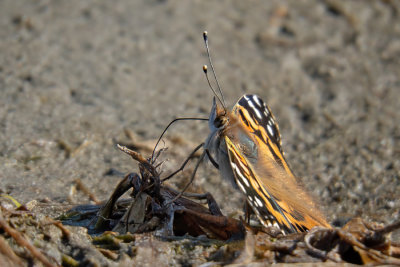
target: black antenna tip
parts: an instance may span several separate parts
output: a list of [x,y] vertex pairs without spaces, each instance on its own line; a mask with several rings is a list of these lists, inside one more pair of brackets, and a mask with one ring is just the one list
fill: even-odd
[[208,32],[206,31],[203,32],[203,37],[206,42],[208,38]]
[[203,69],[204,73],[208,74],[207,73],[208,68],[207,65],[203,65]]

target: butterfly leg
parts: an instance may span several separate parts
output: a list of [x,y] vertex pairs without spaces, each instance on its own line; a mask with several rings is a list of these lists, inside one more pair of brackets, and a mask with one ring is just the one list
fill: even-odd
[[[194,169],[190,180],[185,186],[181,192],[173,199],[169,201],[169,202],[165,204],[168,205],[172,203],[182,196],[186,190],[190,185],[193,181],[195,177],[195,175],[200,164],[203,160],[206,154],[203,152],[198,161]],[[165,180],[164,178],[163,181]]]
[[250,218],[253,213],[253,211],[249,203],[248,202],[247,200],[245,203],[244,211],[245,209],[245,220],[247,224],[250,224]]
[[205,149],[207,156],[211,163],[213,164],[216,169],[219,169],[219,165],[214,159],[211,155],[211,154],[208,149]]
[[[181,196],[199,200],[206,200],[207,202],[207,204],[212,215],[220,216],[224,216],[223,215],[218,205],[213,196],[209,193],[200,194],[196,193],[185,192],[181,194],[183,195]],[[177,190],[168,187],[168,189],[176,194],[180,194],[179,193]]]
[[[220,216],[224,216],[223,215],[218,205],[213,196],[209,193],[208,192],[203,194],[195,193],[185,192],[181,195],[184,197],[186,197],[199,200],[206,200],[207,202],[207,204],[212,215]],[[179,194],[179,191],[176,190],[168,187],[168,189],[176,194]]]
[[223,215],[217,203],[214,198],[210,193],[206,193],[206,197],[208,206],[210,211],[212,215],[220,216],[224,216]]
[[161,182],[168,180],[178,173],[178,172],[183,171],[183,170],[188,162],[189,162],[189,160],[193,158],[194,154],[202,147],[203,147],[204,143],[202,143],[196,147],[186,159],[179,169],[175,171],[166,177],[161,180]]

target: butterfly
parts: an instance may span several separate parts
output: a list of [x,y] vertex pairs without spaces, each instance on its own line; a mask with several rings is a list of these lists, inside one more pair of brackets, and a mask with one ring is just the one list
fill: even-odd
[[270,109],[259,96],[252,94],[243,95],[234,106],[231,112],[226,109],[222,93],[212,64],[208,46],[207,31],[203,34],[209,60],[222,100],[218,96],[212,87],[207,75],[207,66],[203,68],[210,86],[221,105],[217,104],[215,96],[209,118],[209,125],[210,133],[204,144],[204,148],[210,161],[218,168],[222,177],[231,181],[246,197],[249,205],[262,224],[267,227],[274,226],[280,229],[283,234],[302,232],[307,231],[315,226],[331,227],[313,200],[304,189],[299,179],[294,175],[285,158],[281,145],[281,138],[278,125]]
[[284,157],[281,145],[281,138],[278,126],[274,117],[269,108],[261,98],[256,95],[247,94],[241,97],[230,112],[218,105],[214,97],[213,104],[209,118],[210,133],[204,146],[217,165],[222,177],[229,180],[245,195],[250,206],[262,224],[267,227],[272,226],[278,227],[283,233],[293,233],[306,231],[317,225],[330,227],[323,215],[318,209],[311,197],[307,194],[297,177],[293,173]]

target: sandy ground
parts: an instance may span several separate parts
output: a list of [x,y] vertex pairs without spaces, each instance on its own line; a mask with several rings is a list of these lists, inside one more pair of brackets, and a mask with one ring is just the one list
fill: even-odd
[[[115,142],[130,143],[123,130],[130,129],[143,141],[155,140],[174,117],[208,117],[212,96],[201,68],[207,61],[202,36],[204,30],[208,30],[215,67],[226,99],[231,107],[243,93],[257,93],[268,103],[280,126],[286,156],[294,172],[303,179],[305,186],[318,200],[331,222],[356,216],[387,223],[399,219],[400,165],[400,7],[397,1],[227,1],[101,1],[22,1],[2,0],[0,7],[0,191],[11,195],[22,203],[35,199],[48,204],[47,213],[57,215],[51,207],[90,202],[83,194],[70,194],[74,179],[79,178],[100,199],[107,199],[120,177],[107,174],[110,169],[126,172],[137,171],[136,164],[114,147]],[[189,152],[209,135],[205,122],[181,122],[166,134],[178,140],[164,155],[169,160],[165,167],[165,173],[176,168]],[[239,209],[240,195],[235,193],[227,183],[223,183],[211,166],[205,166],[196,179],[193,190],[212,192],[226,213],[232,213]],[[173,183],[182,186],[187,175],[175,177]]]

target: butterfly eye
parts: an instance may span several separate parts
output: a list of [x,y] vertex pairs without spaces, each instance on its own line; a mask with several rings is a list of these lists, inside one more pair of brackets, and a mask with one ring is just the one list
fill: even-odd
[[227,122],[227,118],[224,116],[220,116],[216,117],[214,121],[214,125],[216,128],[220,128],[226,124]]

